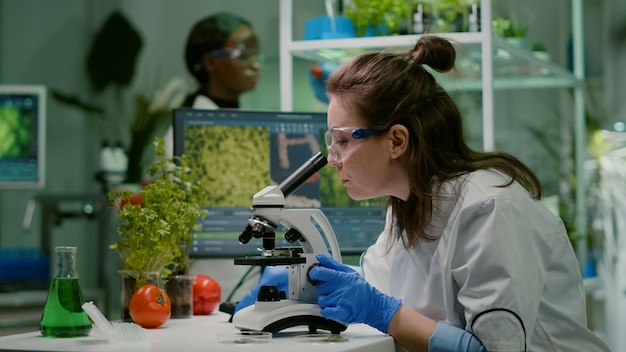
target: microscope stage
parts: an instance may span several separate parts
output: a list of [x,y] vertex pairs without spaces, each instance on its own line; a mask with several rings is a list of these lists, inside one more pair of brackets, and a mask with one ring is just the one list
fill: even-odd
[[296,264],[301,264],[306,263],[306,258],[302,257],[273,257],[253,256],[249,256],[251,257],[237,258],[234,259],[234,265],[246,265],[269,266],[287,265]]

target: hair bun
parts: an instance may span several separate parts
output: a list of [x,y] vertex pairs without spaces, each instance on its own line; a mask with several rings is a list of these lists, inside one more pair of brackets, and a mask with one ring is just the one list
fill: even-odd
[[422,35],[419,39],[409,54],[413,61],[419,64],[424,64],[439,72],[446,72],[451,70],[455,66],[456,51],[453,45],[446,39],[441,37],[430,35]]

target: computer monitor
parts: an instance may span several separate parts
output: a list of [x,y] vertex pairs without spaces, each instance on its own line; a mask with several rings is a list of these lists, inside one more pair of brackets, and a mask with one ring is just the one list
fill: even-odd
[[[323,134],[327,128],[325,113],[309,113],[266,111],[174,109],[174,155],[179,156],[185,154],[190,160],[194,180],[202,180],[209,195],[202,206],[210,213],[202,222],[202,231],[196,233],[191,252],[192,257],[221,257],[234,258],[250,255],[258,255],[263,242],[255,238],[243,246],[237,239],[247,225],[253,195],[270,184],[279,184],[319,151],[326,152],[323,140]],[[349,198],[334,169],[327,165],[285,198],[286,207],[303,208],[320,208],[329,220],[337,237],[343,255],[358,255],[374,242],[384,227],[384,202],[380,200],[358,202]],[[284,231],[276,234],[277,246],[294,246],[283,239]]]
[[46,87],[37,85],[0,85],[0,189],[38,189],[43,188],[45,181],[45,175]]

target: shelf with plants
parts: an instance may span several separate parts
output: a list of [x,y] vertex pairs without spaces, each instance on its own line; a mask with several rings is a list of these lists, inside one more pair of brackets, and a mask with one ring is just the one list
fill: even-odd
[[[574,75],[553,62],[537,58],[529,51],[515,46],[502,38],[494,37],[492,61],[493,73],[493,89],[559,88],[573,87],[581,83]],[[303,41],[296,41],[291,43],[289,50],[293,56],[315,62],[329,62],[339,64],[362,52],[374,50],[389,50],[408,51],[411,45],[418,40],[419,35],[398,35],[394,36],[364,37],[345,39]],[[481,35],[477,33],[446,33],[442,35],[459,45],[459,56],[457,61],[458,79],[451,80],[445,75],[438,75],[446,88],[456,90],[483,90],[482,76]]]
[[[459,45],[457,61],[458,75],[453,78],[449,75],[436,75],[445,89],[463,91],[480,91],[482,95],[482,127],[483,149],[490,150],[495,149],[494,112],[494,90],[547,89],[569,89],[573,91],[574,161],[576,179],[583,179],[584,171],[583,166],[586,152],[585,111],[583,88],[584,75],[583,64],[582,0],[571,0],[571,8],[573,48],[573,72],[568,71],[556,63],[536,57],[529,49],[516,46],[504,38],[492,34],[492,0],[480,0],[480,15],[482,28],[480,32],[436,33],[449,39]],[[390,50],[407,51],[418,39],[420,35],[395,35],[319,40],[293,40],[293,0],[280,0],[280,49],[279,53],[280,67],[281,110],[293,111],[293,59],[298,58],[315,62],[341,63],[362,52],[373,50]],[[586,224],[585,193],[583,182],[577,182],[575,186],[576,218],[576,227],[579,231],[576,238],[577,248],[582,268],[586,259]]]

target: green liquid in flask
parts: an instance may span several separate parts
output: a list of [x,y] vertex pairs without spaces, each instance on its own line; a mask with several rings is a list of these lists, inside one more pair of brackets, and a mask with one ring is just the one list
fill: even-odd
[[86,336],[90,333],[92,326],[90,319],[81,307],[84,302],[83,294],[77,277],[70,278],[56,277],[52,280],[40,324],[40,330],[42,335],[48,337],[71,337]]

